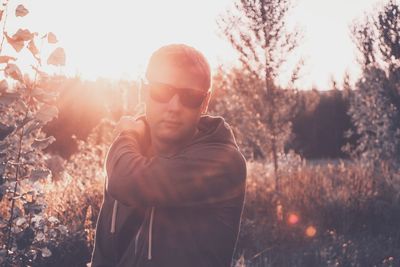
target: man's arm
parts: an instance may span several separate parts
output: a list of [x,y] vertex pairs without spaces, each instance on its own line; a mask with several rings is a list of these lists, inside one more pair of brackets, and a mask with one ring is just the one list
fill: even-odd
[[136,131],[125,131],[120,134],[112,144],[106,159],[107,181],[107,189],[112,197],[127,205],[135,206],[139,205],[170,206],[187,206],[201,204],[209,204],[233,199],[244,194],[244,190],[246,174],[246,166],[244,158],[233,144],[210,143],[194,144],[175,156],[167,158],[158,156],[150,158],[146,158],[141,154],[138,140],[140,136]]

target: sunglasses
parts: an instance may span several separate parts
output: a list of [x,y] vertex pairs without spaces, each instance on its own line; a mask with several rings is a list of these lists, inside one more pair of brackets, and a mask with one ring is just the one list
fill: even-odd
[[151,98],[156,101],[162,103],[168,103],[172,99],[174,95],[178,94],[181,104],[186,107],[194,109],[200,107],[207,95],[209,91],[202,91],[194,89],[188,88],[177,88],[167,84],[155,82],[151,82],[149,83],[144,83],[143,88],[149,93]]

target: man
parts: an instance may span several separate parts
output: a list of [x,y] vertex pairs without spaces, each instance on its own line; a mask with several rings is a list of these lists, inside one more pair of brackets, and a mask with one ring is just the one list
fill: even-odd
[[135,119],[123,118],[117,126],[118,136],[113,142],[107,154],[106,163],[107,176],[104,199],[97,224],[95,245],[92,257],[92,266],[167,267],[230,267],[238,234],[245,192],[246,165],[243,157],[238,148],[231,130],[223,118],[205,115],[210,98],[211,77],[209,64],[200,52],[189,46],[181,44],[163,46],[152,55],[147,66],[146,80],[143,85],[146,108],[145,115]]

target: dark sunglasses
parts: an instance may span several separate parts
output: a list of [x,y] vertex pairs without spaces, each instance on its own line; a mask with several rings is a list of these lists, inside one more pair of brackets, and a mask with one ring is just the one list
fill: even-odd
[[195,108],[199,108],[203,102],[206,97],[208,92],[189,88],[177,88],[167,84],[155,82],[151,82],[149,83],[143,83],[143,88],[149,93],[151,98],[156,101],[162,103],[167,103],[172,99],[175,94],[178,94],[181,104],[186,107],[194,109]]

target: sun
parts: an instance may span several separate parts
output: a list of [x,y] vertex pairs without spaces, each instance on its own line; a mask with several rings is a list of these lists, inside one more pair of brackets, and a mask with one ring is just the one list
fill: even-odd
[[[147,60],[151,53],[159,47],[171,43],[185,43],[195,47],[204,53],[214,69],[222,62],[232,64],[238,63],[237,54],[226,39],[219,35],[216,20],[234,2],[230,0],[184,1],[180,0],[160,1],[150,1],[136,0],[128,1],[118,0],[112,1],[80,0],[51,0],[29,1],[24,2],[30,12],[23,20],[14,20],[7,24],[7,30],[14,31],[28,26],[41,33],[54,32],[59,40],[59,45],[65,49],[67,57],[65,68],[56,71],[69,76],[79,76],[85,79],[95,80],[100,77],[114,79],[136,79],[143,74]],[[295,6],[288,20],[288,25],[297,25],[304,30],[304,38],[298,48],[297,55],[291,62],[295,65],[301,57],[305,62],[297,88],[310,89],[314,86],[320,89],[327,89],[332,78],[340,81],[346,71],[354,77],[358,77],[359,69],[355,57],[355,49],[349,34],[349,23],[382,1],[370,0],[349,2],[342,0],[329,2],[316,0],[299,0]],[[285,84],[292,68],[287,67],[282,70],[280,82]]]

